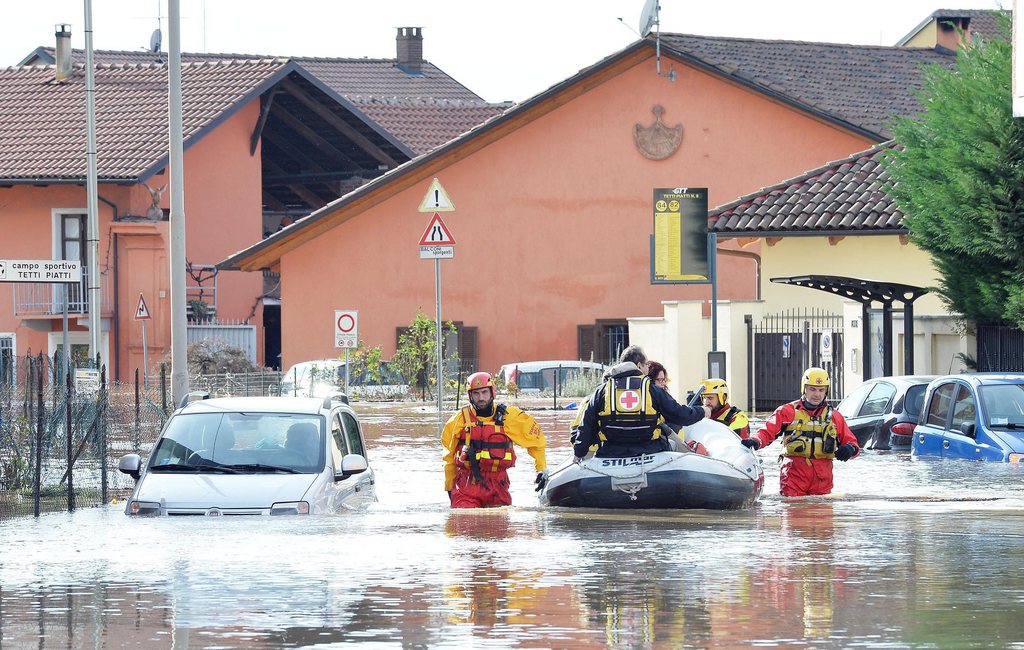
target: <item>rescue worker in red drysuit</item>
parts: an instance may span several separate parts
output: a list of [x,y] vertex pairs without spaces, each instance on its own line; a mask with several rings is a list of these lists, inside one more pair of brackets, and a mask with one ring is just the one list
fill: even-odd
[[725,424],[741,438],[749,438],[750,434],[749,420],[747,415],[740,409],[729,404],[729,389],[727,384],[724,380],[717,378],[712,378],[701,381],[704,388],[701,397],[704,405],[711,409],[711,418],[719,421]]
[[451,417],[443,429],[445,487],[453,508],[472,508],[511,505],[507,470],[514,465],[516,460],[513,443],[525,448],[533,458],[537,475],[535,481],[537,492],[546,486],[548,474],[545,449],[547,440],[535,419],[517,407],[495,404],[495,387],[492,377],[485,371],[471,374],[467,381],[467,391],[470,404]]
[[811,367],[804,372],[801,383],[802,399],[779,406],[756,434],[741,441],[745,446],[755,450],[768,445],[781,436],[783,440],[785,458],[780,469],[780,491],[783,496],[825,495],[831,492],[833,485],[833,458],[845,462],[857,455],[860,451],[856,438],[840,413],[829,406],[826,399],[830,382],[827,372],[823,368]]

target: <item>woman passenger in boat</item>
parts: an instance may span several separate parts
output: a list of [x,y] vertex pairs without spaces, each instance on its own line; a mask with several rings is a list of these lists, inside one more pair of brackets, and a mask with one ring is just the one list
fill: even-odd
[[[662,431],[672,443],[675,451],[684,451],[691,450],[706,456],[707,451],[703,444],[696,440],[686,441],[679,435],[683,425],[668,421],[658,424]],[[661,363],[651,360],[648,364],[648,370],[647,375],[651,380],[653,384],[667,391],[670,380],[665,367]]]
[[595,390],[583,415],[582,423],[572,439],[574,457],[579,460],[586,456],[592,444],[598,444],[597,457],[625,457],[670,450],[672,446],[657,425],[661,419],[686,425],[692,424],[711,414],[707,407],[693,408],[680,404],[664,389],[653,383],[647,375],[648,360],[640,346],[628,346],[621,354],[618,364],[612,368],[609,378]]

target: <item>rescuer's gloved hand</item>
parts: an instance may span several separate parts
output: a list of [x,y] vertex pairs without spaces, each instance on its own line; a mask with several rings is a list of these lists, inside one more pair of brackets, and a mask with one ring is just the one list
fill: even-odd
[[845,443],[838,448],[835,453],[835,459],[845,462],[852,458],[857,452],[856,446],[851,443]]
[[545,470],[538,472],[535,481],[535,491],[538,492],[542,491],[546,485],[548,481],[549,472],[546,468]]
[[746,438],[741,440],[741,444],[753,450],[757,450],[762,446],[758,439],[754,438]]

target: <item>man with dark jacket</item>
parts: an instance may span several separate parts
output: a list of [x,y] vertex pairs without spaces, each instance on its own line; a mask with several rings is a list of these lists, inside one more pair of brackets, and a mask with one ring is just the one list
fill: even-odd
[[711,415],[707,407],[692,408],[678,403],[667,391],[653,383],[646,375],[648,361],[640,346],[628,346],[621,354],[618,364],[610,370],[604,383],[595,390],[583,415],[582,422],[572,438],[574,457],[579,460],[585,457],[594,446],[598,447],[596,453],[597,457],[629,457],[672,449],[671,445],[658,426],[659,418],[686,426]]

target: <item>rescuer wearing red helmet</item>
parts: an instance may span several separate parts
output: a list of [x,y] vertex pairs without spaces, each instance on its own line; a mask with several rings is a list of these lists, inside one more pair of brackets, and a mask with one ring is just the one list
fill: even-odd
[[542,490],[547,483],[546,438],[535,419],[517,407],[495,404],[495,384],[487,372],[476,372],[467,378],[467,392],[470,405],[462,409],[450,418],[443,429],[445,487],[453,508],[470,508],[511,505],[507,470],[515,464],[514,443],[525,448],[533,458],[537,475],[535,482],[537,491]]
[[780,469],[780,491],[783,496],[828,495],[833,488],[833,459],[848,461],[860,452],[857,440],[840,413],[829,406],[826,399],[830,383],[828,373],[820,367],[810,367],[804,373],[801,382],[801,399],[780,406],[755,435],[741,441],[746,446],[755,450],[768,445],[781,435],[785,449],[785,459]]

